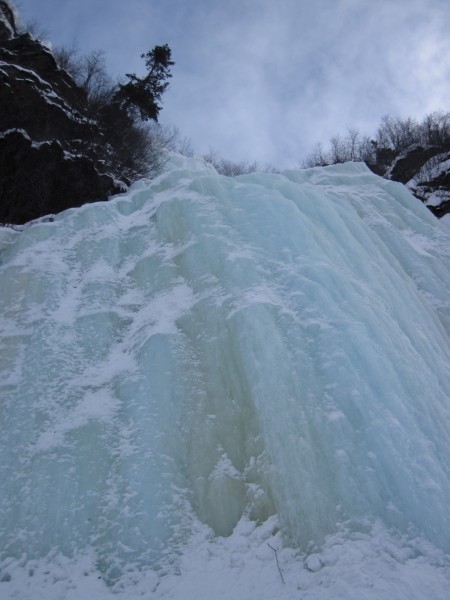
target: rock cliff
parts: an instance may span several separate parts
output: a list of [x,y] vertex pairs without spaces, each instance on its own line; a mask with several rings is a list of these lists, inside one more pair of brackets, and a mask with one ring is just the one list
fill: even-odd
[[450,212],[450,148],[448,144],[422,146],[414,145],[406,149],[395,158],[385,174],[386,178],[404,183],[416,197],[426,204],[429,209],[439,218]]
[[86,94],[63,69],[59,68],[50,50],[28,33],[21,33],[17,25],[14,8],[9,2],[0,1],[0,174],[0,223],[14,223],[19,224],[84,203],[106,198],[123,190],[126,186],[105,170],[104,164],[89,153],[87,141],[100,136],[97,123],[88,117]]

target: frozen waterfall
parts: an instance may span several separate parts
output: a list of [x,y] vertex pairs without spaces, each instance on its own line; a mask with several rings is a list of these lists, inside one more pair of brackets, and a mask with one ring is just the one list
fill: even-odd
[[[361,164],[225,178],[201,160],[172,156],[165,172],[155,180],[139,182],[124,196],[60,213],[53,222],[39,222],[20,232],[0,229],[0,581],[0,597],[41,598],[76,598],[75,564],[96,589],[89,597],[134,589],[144,577],[156,596],[190,599],[188,583],[178,597],[163,581],[182,576],[186,550],[204,532],[203,545],[230,557],[242,543],[254,544],[273,573],[272,586],[241,598],[288,597],[289,582],[303,577],[334,572],[323,557],[338,537],[348,550],[362,540],[397,539],[398,564],[427,564],[434,582],[449,576],[450,519],[450,237],[441,224],[402,185],[378,178]],[[293,575],[280,591],[272,547],[276,547]],[[329,597],[305,590],[301,599]],[[307,566],[294,577],[295,561]],[[51,596],[65,584],[66,593]],[[335,588],[330,598],[341,598]]]

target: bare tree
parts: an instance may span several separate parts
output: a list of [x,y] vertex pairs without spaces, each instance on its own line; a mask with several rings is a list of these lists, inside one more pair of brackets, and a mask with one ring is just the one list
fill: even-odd
[[116,84],[107,73],[104,51],[98,50],[93,51],[86,55],[80,56],[78,48],[74,46],[70,47],[58,47],[53,53],[59,67],[67,71],[78,85],[85,91],[88,100],[88,104],[91,109],[97,110],[99,105],[109,102],[116,88]]
[[348,154],[346,150],[344,141],[342,140],[339,134],[338,134],[330,138],[330,155],[331,163],[333,164],[346,162]]
[[425,117],[421,125],[422,140],[420,141],[425,145],[441,145],[445,146],[450,144],[450,113],[434,112]]
[[79,49],[74,45],[72,46],[60,46],[53,48],[52,52],[55,59],[57,63],[60,68],[66,70],[72,77],[77,82],[80,72],[80,64]]
[[325,152],[321,143],[317,143],[312,153],[300,162],[300,168],[310,168],[318,166],[326,166],[330,164],[327,154]]
[[395,118],[386,115],[381,118],[381,124],[378,129],[376,138],[379,148],[389,148],[399,153],[411,145],[420,143],[421,139],[421,132],[420,127],[414,119],[410,118],[403,120],[397,117]]
[[245,161],[236,162],[219,157],[217,153],[214,149],[210,149],[209,153],[202,156],[206,161],[213,165],[217,172],[220,174],[231,177],[257,172],[276,173],[279,171],[271,165],[260,166],[256,161],[251,162]]

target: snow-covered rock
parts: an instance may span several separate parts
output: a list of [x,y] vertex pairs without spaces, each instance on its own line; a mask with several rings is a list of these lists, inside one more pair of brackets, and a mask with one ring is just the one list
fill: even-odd
[[384,176],[389,179],[403,183],[409,188],[414,195],[427,205],[436,216],[441,217],[450,211],[450,148],[440,145],[432,145],[426,146],[414,145],[407,148],[395,157]]
[[112,177],[105,172],[103,165],[92,156],[87,157],[87,143],[97,132],[97,124],[88,118],[85,93],[64,70],[59,68],[50,50],[38,40],[26,33],[20,33],[17,28],[13,4],[3,1],[0,5],[0,173],[0,223],[22,223],[49,213],[58,212],[69,207],[104,198],[123,190]]

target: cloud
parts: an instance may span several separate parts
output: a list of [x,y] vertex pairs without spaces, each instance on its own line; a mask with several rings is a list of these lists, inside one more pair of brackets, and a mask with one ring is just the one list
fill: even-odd
[[[330,136],[354,125],[366,133],[374,133],[382,114],[420,117],[433,110],[446,109],[449,103],[450,9],[447,0],[282,0],[276,3],[271,0],[195,0],[157,0],[80,0],[76,3],[61,3],[56,0],[40,0],[39,9],[52,33],[56,30],[60,39],[77,38],[82,49],[105,49],[108,67],[116,73],[139,72],[144,66],[138,55],[154,45],[167,42],[171,46],[176,63],[170,88],[164,99],[163,122],[177,125],[183,134],[191,137],[195,150],[204,153],[212,146],[224,157],[237,160],[249,159],[291,167],[319,142],[327,142]],[[21,0],[22,7],[37,13],[35,0]]]

